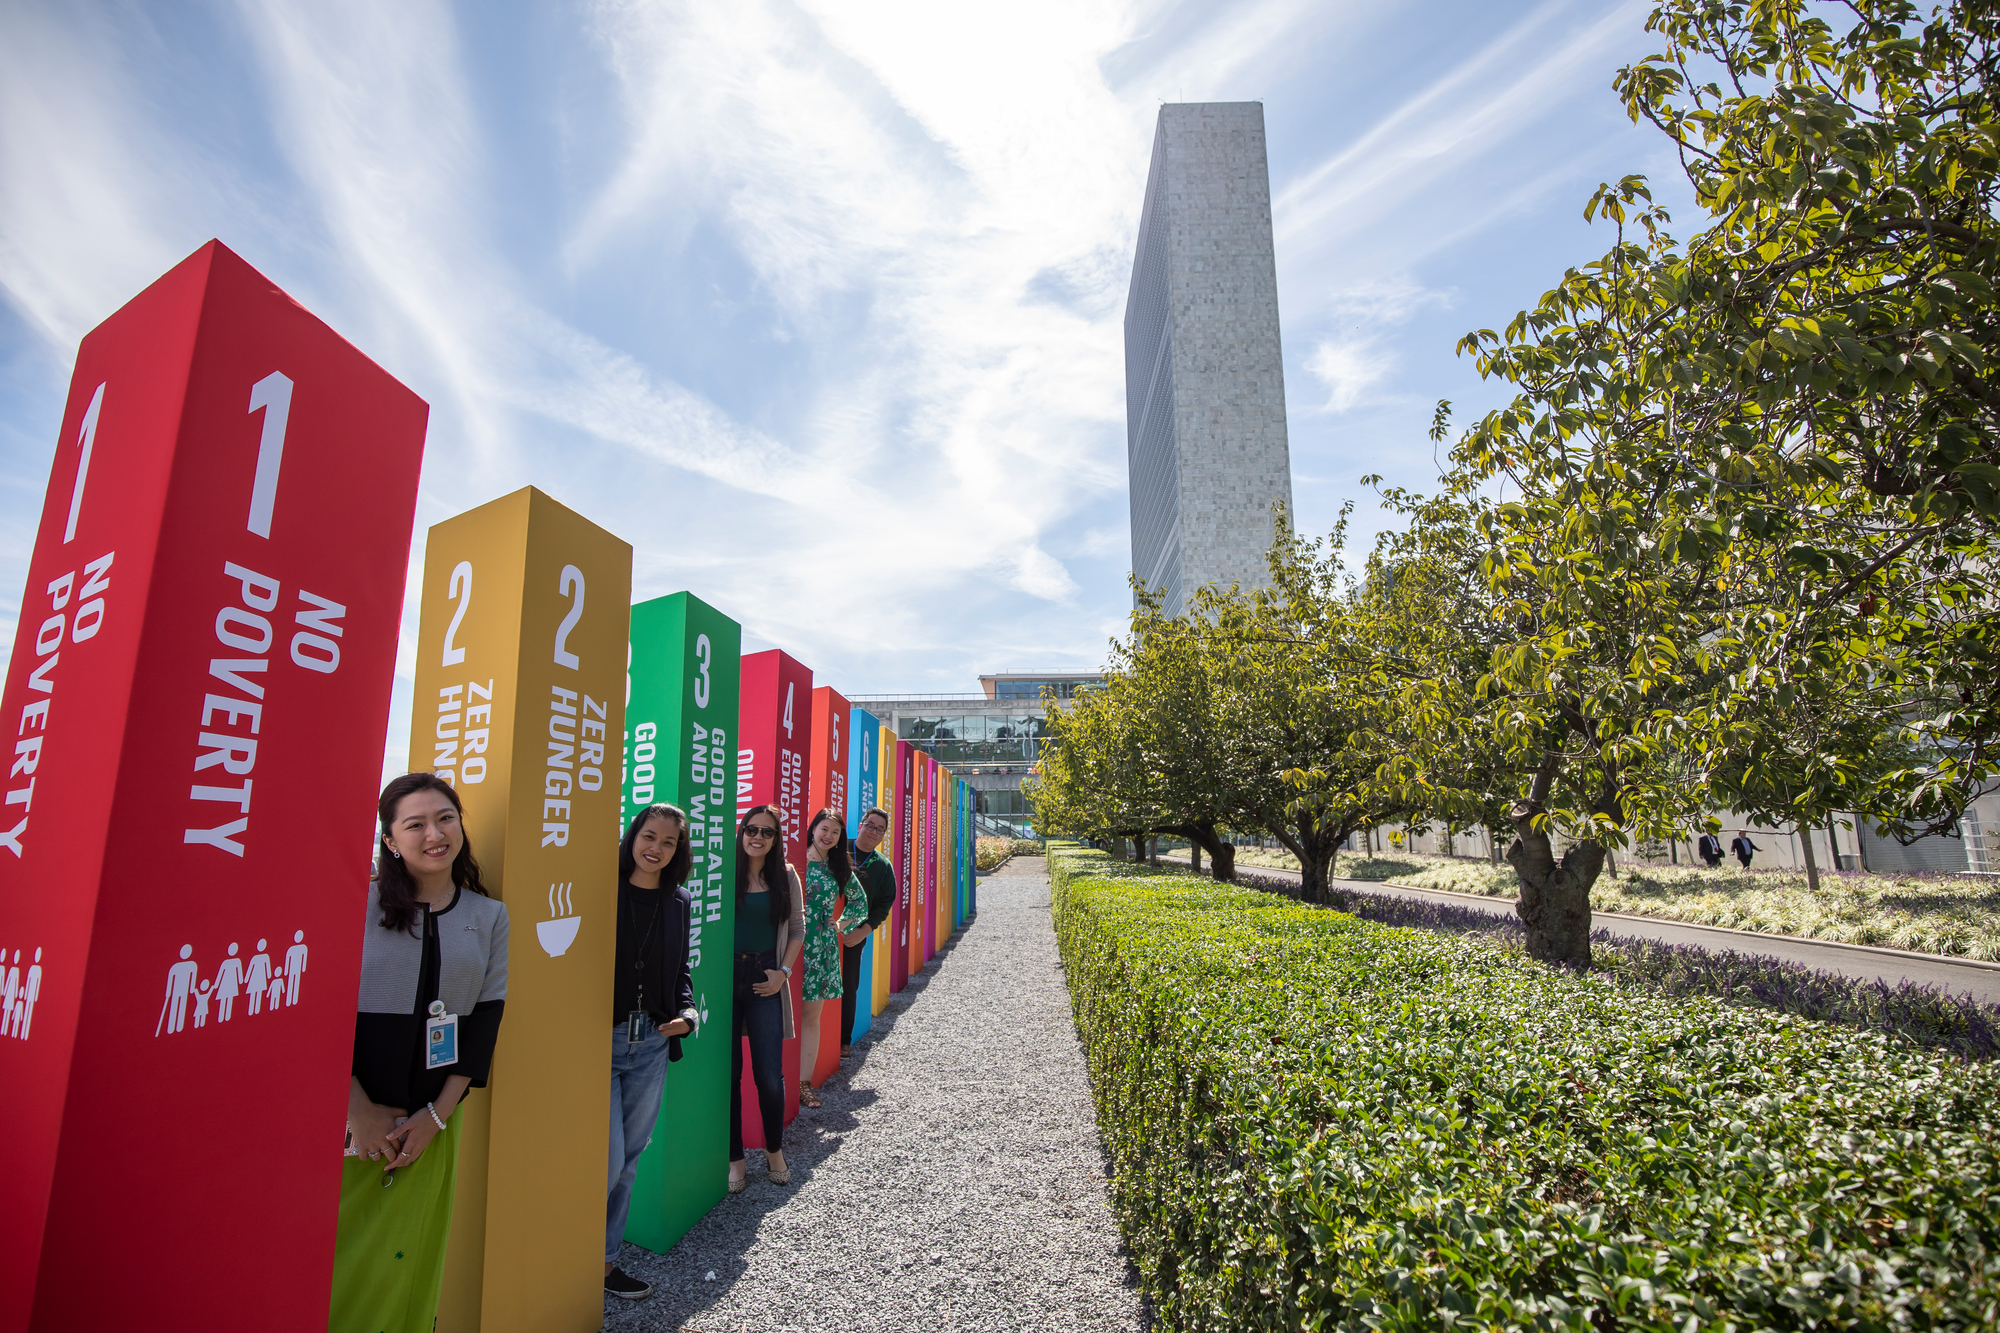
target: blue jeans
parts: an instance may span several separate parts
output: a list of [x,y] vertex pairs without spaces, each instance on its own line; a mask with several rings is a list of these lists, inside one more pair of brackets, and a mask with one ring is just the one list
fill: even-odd
[[743,1161],[742,1100],[743,1047],[747,1038],[766,1149],[780,1150],[785,1102],[783,1059],[783,1000],[780,995],[758,996],[750,987],[765,980],[767,969],[777,969],[775,952],[767,951],[754,955],[736,954],[734,977],[732,1051],[729,1117],[729,1161]]
[[636,1046],[628,1043],[624,1023],[613,1026],[611,1079],[607,1217],[605,1251],[606,1262],[613,1262],[622,1246],[638,1159],[650,1141],[660,1107],[668,1056],[668,1037],[650,1023],[645,1036]]

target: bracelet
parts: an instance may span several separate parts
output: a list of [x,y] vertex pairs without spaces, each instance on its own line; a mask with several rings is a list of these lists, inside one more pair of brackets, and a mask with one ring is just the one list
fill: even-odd
[[444,1120],[439,1117],[435,1109],[434,1103],[427,1103],[426,1108],[437,1127],[441,1131],[446,1128]]

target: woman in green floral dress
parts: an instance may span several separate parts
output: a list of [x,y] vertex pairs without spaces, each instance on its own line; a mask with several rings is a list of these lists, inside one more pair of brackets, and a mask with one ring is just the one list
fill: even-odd
[[[831,1001],[837,1025],[842,986],[839,936],[866,920],[868,907],[865,893],[852,872],[844,816],[829,807],[815,815],[808,828],[805,891],[805,928],[802,981],[805,1016],[801,1026],[799,1092],[801,1105],[816,1108],[822,1105],[811,1084],[819,1059],[821,1019],[827,1001]],[[837,921],[834,913],[845,895]]]

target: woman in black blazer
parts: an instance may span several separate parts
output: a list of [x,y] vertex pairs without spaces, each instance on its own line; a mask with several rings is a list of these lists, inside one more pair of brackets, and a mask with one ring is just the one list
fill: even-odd
[[688,962],[692,901],[685,884],[693,864],[684,811],[666,803],[648,806],[633,819],[621,843],[616,958],[614,971],[609,1163],[604,1285],[607,1294],[635,1300],[650,1294],[650,1286],[615,1267],[627,1219],[638,1160],[652,1134],[660,1106],[667,1063],[681,1058],[681,1039],[699,1026]]

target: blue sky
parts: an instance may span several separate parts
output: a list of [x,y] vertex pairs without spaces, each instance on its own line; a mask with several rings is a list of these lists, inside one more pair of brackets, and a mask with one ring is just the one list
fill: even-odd
[[[828,3],[824,0],[445,4],[431,0],[170,4],[10,1],[0,16],[0,611],[9,643],[74,351],[83,332],[209,237],[218,236],[428,400],[432,410],[411,577],[430,523],[532,483],[634,543],[639,598],[688,588],[745,622],[748,647],[784,646],[847,693],[974,690],[980,670],[1094,667],[1130,604],[1121,320],[1155,115],[1161,101],[1258,100],[1265,103],[1296,505],[1304,528],[1322,532],[1352,499],[1360,549],[1383,521],[1361,475],[1423,487],[1438,471],[1426,429],[1437,398],[1453,398],[1461,421],[1503,397],[1452,352],[1465,330],[1497,326],[1612,239],[1580,216],[1596,182],[1639,170],[1666,187],[1675,171],[1658,137],[1627,122],[1609,86],[1616,68],[1653,50],[1642,4],[1257,0],[1247,3]],[[416,628],[414,600],[405,613],[403,669]],[[407,673],[390,744],[406,731]]]

